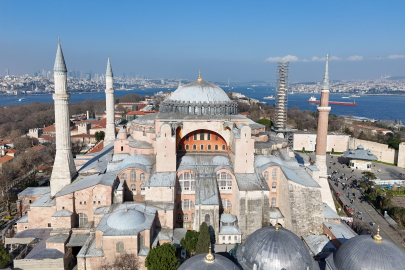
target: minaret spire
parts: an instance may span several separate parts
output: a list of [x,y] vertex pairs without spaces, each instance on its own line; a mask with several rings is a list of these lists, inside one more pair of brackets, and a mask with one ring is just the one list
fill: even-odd
[[106,97],[106,129],[104,141],[104,147],[106,146],[115,140],[116,132],[115,127],[115,123],[114,100],[114,95],[115,91],[113,87],[113,73],[110,61],[109,55],[108,54],[108,58],[106,74],[106,91],[105,89]]
[[54,83],[55,93],[53,96],[55,107],[55,122],[56,144],[56,154],[50,182],[51,190],[51,195],[53,196],[59,192],[63,187],[70,184],[72,179],[77,173],[72,154],[71,147],[69,111],[69,107],[68,107],[70,96],[67,92],[67,70],[62,51],[59,36],[58,39],[58,45],[54,68]]
[[331,109],[329,106],[329,74],[328,67],[329,53],[327,56],[324,77],[321,92],[321,99],[320,104],[317,109],[319,114],[318,118],[318,122],[316,144],[316,158],[315,163],[319,171],[319,177],[314,177],[314,178],[322,188],[321,191],[322,201],[327,204],[331,209],[335,209],[333,200],[327,180],[327,173],[326,156],[327,144],[328,122],[328,116]]
[[197,81],[200,82],[202,81],[201,75],[201,71],[199,69],[199,77]]

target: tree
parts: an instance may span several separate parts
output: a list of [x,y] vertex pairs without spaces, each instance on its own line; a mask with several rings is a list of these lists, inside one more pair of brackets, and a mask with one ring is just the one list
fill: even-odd
[[110,264],[106,263],[103,264],[100,269],[103,270],[108,270],[112,269],[117,270],[137,270],[140,268],[139,265],[138,257],[134,254],[133,253],[127,254],[129,253],[124,253],[116,256],[114,261]]
[[272,124],[270,120],[265,118],[263,118],[256,121],[256,122],[260,124],[264,125],[268,127],[271,127],[271,123]]
[[188,252],[191,254],[196,250],[197,243],[199,236],[200,233],[193,230],[189,231],[186,232],[185,238],[181,239],[180,243],[186,250]]
[[20,151],[23,151],[27,149],[28,148],[32,147],[32,142],[26,137],[18,137],[14,139],[14,148]]
[[373,172],[366,171],[361,173],[363,174],[363,175],[370,180],[372,180],[377,179],[377,178]]
[[366,134],[362,131],[361,131],[358,137],[358,139],[365,140],[367,140],[367,138]]
[[394,149],[397,150],[399,149],[399,145],[401,142],[401,138],[397,137],[393,137],[388,140],[388,145],[389,147]]
[[38,187],[39,183],[38,185],[38,181],[34,180],[35,179],[30,179],[21,183],[21,187],[22,189],[26,189],[28,187]]
[[9,251],[2,245],[0,245],[0,268],[4,268],[8,266],[11,261],[11,256],[10,258]]
[[157,247],[150,250],[147,256],[145,261],[145,265],[148,269],[149,270],[174,270],[178,268],[180,264],[177,260],[176,255],[176,248],[170,244],[169,243],[165,243],[162,245]]
[[16,173],[12,167],[8,164],[3,164],[2,170],[0,172],[0,204],[2,204],[5,206],[7,213],[8,216],[11,216],[11,204],[14,203],[17,198],[16,194],[13,193],[11,189],[13,182],[14,176],[15,178]]
[[210,239],[210,235],[208,227],[206,223],[204,221],[200,226],[200,230],[197,245],[195,251],[196,251],[195,254],[208,253],[210,244],[211,244]]
[[81,141],[73,141],[71,144],[71,151],[74,158],[79,154],[86,148],[87,144]]
[[95,133],[95,138],[97,141],[98,142],[102,140],[104,140],[105,135],[104,131],[99,131]]

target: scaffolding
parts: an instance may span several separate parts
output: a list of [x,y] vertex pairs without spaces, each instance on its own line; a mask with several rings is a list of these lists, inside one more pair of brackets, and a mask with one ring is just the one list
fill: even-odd
[[289,66],[289,62],[277,62],[277,83],[276,90],[275,113],[275,126],[276,130],[285,130],[287,121],[287,112],[288,90],[288,82]]

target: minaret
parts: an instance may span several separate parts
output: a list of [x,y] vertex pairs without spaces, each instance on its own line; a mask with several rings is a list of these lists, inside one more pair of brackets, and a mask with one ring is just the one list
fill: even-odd
[[53,96],[55,107],[55,120],[56,142],[56,151],[55,160],[51,177],[50,186],[51,184],[51,196],[53,196],[59,192],[63,187],[70,184],[72,179],[77,173],[73,159],[71,149],[70,124],[68,103],[71,95],[67,93],[67,71],[59,39],[58,37],[59,42],[54,67],[54,83],[55,93]]
[[104,147],[115,140],[116,131],[115,128],[115,123],[114,100],[114,91],[115,93],[113,86],[113,74],[110,62],[109,56],[108,55],[108,60],[106,74],[106,91],[105,89],[106,97],[106,129],[104,141]]
[[329,80],[328,63],[328,59],[329,55],[327,55],[325,72],[321,92],[321,99],[320,104],[317,109],[319,114],[318,119],[317,137],[316,144],[316,158],[315,163],[320,172],[319,173],[319,178],[318,182],[322,188],[321,195],[322,193],[322,201],[328,204],[331,208],[335,210],[335,208],[329,185],[327,181],[327,176],[326,153],[327,143],[328,121],[328,116],[331,109],[328,105],[329,99]]

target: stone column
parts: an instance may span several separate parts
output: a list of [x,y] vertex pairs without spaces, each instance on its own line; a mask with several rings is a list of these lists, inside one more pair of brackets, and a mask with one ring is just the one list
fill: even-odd
[[115,91],[113,87],[113,74],[111,66],[109,56],[108,59],[106,77],[106,91],[105,89],[106,96],[106,128],[104,142],[104,147],[106,146],[115,140],[116,135],[115,124],[114,93]]
[[55,93],[53,96],[55,107],[55,122],[56,144],[56,154],[50,182],[51,188],[51,195],[53,196],[59,192],[63,187],[70,184],[72,179],[77,173],[71,150],[70,125],[68,102],[69,102],[70,96],[67,92],[67,71],[62,52],[61,47],[59,42],[54,69],[54,81]]

